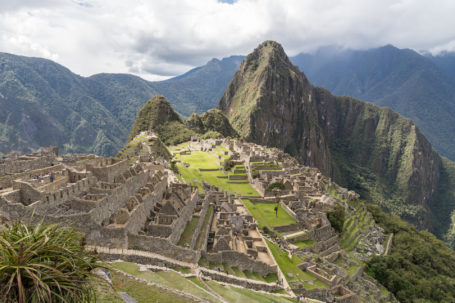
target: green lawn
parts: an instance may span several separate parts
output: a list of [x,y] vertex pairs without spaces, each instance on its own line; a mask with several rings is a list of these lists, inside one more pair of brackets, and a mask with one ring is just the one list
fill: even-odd
[[[275,244],[267,240],[266,241],[278,265],[286,277],[286,278],[291,285],[291,287],[293,282],[301,283],[307,290],[319,288],[326,288],[329,286],[322,281],[319,280],[314,276],[307,272],[302,271],[297,265],[304,262],[296,255],[293,255],[292,259],[289,258],[287,252],[283,251]],[[313,284],[307,282],[309,281],[313,281]],[[292,274],[292,277],[291,277],[287,274]]]
[[[179,296],[175,294],[153,286],[150,286],[142,282],[137,281],[126,276],[116,272],[112,272],[112,281],[115,289],[119,292],[124,292],[135,299],[139,303],[190,303],[194,301]],[[123,300],[119,301],[112,297],[113,301],[109,301],[103,298],[98,302],[112,303],[123,302]],[[214,299],[212,302],[216,302]]]
[[[162,285],[188,293],[189,293],[206,301],[217,302],[217,301],[212,295],[208,294],[197,287],[189,280],[183,277],[177,273],[173,271],[160,272],[144,271],[143,272],[139,271],[139,267],[135,264],[127,262],[116,262],[111,265],[122,271],[133,275],[139,278]],[[156,302],[154,301],[148,301],[151,302]]]
[[197,226],[199,221],[199,217],[193,217],[189,223],[187,225],[183,233],[182,234],[180,239],[178,243],[176,243],[180,246],[185,246],[185,244],[190,245],[194,231]]
[[194,185],[198,186],[202,193],[202,187],[200,182],[204,181],[209,184],[216,186],[231,193],[236,193],[240,195],[244,195],[253,196],[258,195],[257,191],[253,189],[251,185],[249,184],[228,183],[229,179],[216,178],[219,176],[229,176],[221,171],[199,171],[199,168],[211,169],[220,167],[217,163],[217,158],[213,154],[206,152],[199,152],[194,152],[190,155],[175,155],[175,158],[190,164],[188,168],[179,164],[177,166],[184,179]]
[[228,301],[234,303],[246,302],[269,303],[285,303],[296,302],[295,300],[288,298],[277,296],[270,294],[270,295],[242,288],[239,288],[231,286],[225,286],[220,284],[213,281],[208,281],[206,282],[211,289],[220,295]]
[[253,203],[247,199],[242,199],[243,202],[253,216],[257,221],[261,229],[264,226],[271,228],[278,226],[290,225],[297,222],[279,205],[278,206],[278,216],[276,216],[274,208],[277,206],[277,204],[273,203],[270,204],[266,203]]
[[304,248],[308,247],[313,246],[316,242],[312,240],[306,240],[302,241],[298,241],[291,244],[295,245],[300,248]]

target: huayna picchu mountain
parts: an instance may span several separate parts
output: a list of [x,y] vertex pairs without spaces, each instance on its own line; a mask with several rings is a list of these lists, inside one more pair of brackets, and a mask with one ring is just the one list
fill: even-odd
[[169,101],[163,95],[157,95],[148,101],[139,112],[131,130],[128,140],[129,143],[143,131],[151,131],[156,133],[163,143],[169,145],[173,145],[190,140],[192,136],[199,135],[203,138],[215,138],[230,137],[234,138],[238,137],[238,133],[234,130],[226,116],[219,109],[212,109],[200,115],[193,113],[185,122],[172,107]]
[[[400,215],[420,227],[435,230],[437,222],[445,221],[443,229],[447,230],[450,213],[453,208],[453,201],[438,201],[437,195],[445,195],[439,191],[441,171],[446,169],[437,153],[413,122],[387,108],[383,108],[348,97],[335,97],[325,89],[312,86],[304,74],[297,67],[292,65],[280,44],[272,41],[265,41],[245,58],[225,92],[219,103],[219,107],[227,116],[236,130],[247,140],[263,145],[281,148],[306,165],[318,167],[325,174],[332,177],[338,184],[355,190],[368,200],[373,201],[392,212]],[[442,204],[451,210],[442,215],[434,206]]]

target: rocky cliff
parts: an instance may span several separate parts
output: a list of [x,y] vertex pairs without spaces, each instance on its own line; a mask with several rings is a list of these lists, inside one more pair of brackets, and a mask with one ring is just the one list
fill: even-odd
[[245,139],[259,144],[281,148],[295,157],[304,164],[318,167],[321,171],[330,176],[339,184],[356,190],[364,197],[375,202],[424,228],[431,228],[431,209],[439,179],[441,164],[441,159],[413,122],[386,108],[382,108],[351,98],[334,96],[324,89],[312,86],[302,72],[291,64],[281,45],[272,41],[266,41],[245,58],[226,90],[219,103],[219,108],[227,115],[233,126]]

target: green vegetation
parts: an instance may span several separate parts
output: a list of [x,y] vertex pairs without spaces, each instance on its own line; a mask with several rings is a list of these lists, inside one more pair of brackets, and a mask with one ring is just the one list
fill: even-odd
[[340,233],[344,230],[343,229],[345,218],[345,209],[341,204],[337,204],[335,208],[332,210],[327,212],[327,217],[330,222],[332,227],[338,232]]
[[112,282],[116,291],[120,292],[124,292],[133,298],[139,303],[191,303],[194,301],[180,296],[176,294],[157,287],[148,285],[143,282],[137,281],[120,273],[113,272],[112,277]]
[[184,155],[174,154],[174,159],[184,162],[189,163],[189,168],[179,164],[177,165],[181,174],[186,181],[198,187],[202,193],[202,189],[201,182],[203,181],[211,185],[214,185],[223,190],[225,190],[231,193],[236,193],[242,195],[254,196],[259,194],[251,186],[250,184],[231,182],[227,178],[228,175],[224,174],[221,170],[211,171],[200,171],[199,168],[208,169],[221,169],[217,162],[219,159],[213,154],[217,152],[208,152],[194,151],[189,155]]
[[234,164],[231,157],[228,158],[223,161],[223,167],[224,171],[228,171],[232,169],[231,168],[235,165]]
[[[151,130],[155,130],[159,126],[167,122],[180,122],[183,126],[183,123],[178,114],[174,111],[169,102],[169,101],[164,98],[164,96],[158,95],[147,101],[138,113],[135,121],[132,127],[129,137],[128,141],[130,141],[142,131]],[[161,140],[166,143],[166,141],[160,136]]]
[[203,139],[220,139],[225,137],[220,133],[216,131],[208,131],[202,135],[201,136],[200,138]]
[[300,248],[304,248],[313,246],[316,242],[312,240],[303,240],[305,241],[300,241],[294,242],[291,244],[295,245]]
[[284,303],[297,302],[294,300],[289,298],[276,296],[275,295],[267,294],[246,289],[232,286],[225,286],[220,284],[213,281],[206,281],[210,288],[220,295],[229,302],[235,303],[239,302],[272,303]]
[[170,164],[170,168],[174,173],[178,175],[179,174],[179,170],[176,164],[176,161],[171,161]]
[[[302,284],[308,290],[316,288],[328,288],[328,285],[322,281],[319,280],[308,272],[304,272],[297,266],[303,262],[297,255],[293,255],[291,260],[288,255],[287,252],[283,251],[275,244],[267,240],[266,241],[278,265],[285,275],[290,285],[295,288],[298,284]],[[308,283],[308,281],[313,281],[313,284]],[[292,278],[288,276],[291,274]]]
[[91,270],[102,265],[97,263],[98,258],[85,250],[82,244],[82,234],[75,232],[72,228],[53,225],[38,224],[33,226],[18,222],[11,225],[0,233],[0,301],[5,302],[92,302],[96,293],[92,286],[92,280],[96,278],[91,272]]
[[275,183],[271,183],[265,190],[267,193],[267,191],[271,191],[276,188],[276,189],[283,190],[285,189],[285,187],[283,183],[281,182],[273,182]]
[[367,262],[366,271],[395,295],[400,302],[455,302],[455,252],[446,247],[444,243],[437,239],[430,233],[423,231],[419,231],[414,227],[395,216],[384,213],[378,206],[368,205],[368,209],[373,215],[375,221],[389,233],[394,233],[391,251],[388,256],[376,256]]
[[[132,275],[141,279],[171,288],[185,292],[202,299],[206,301],[216,302],[216,299],[211,295],[197,287],[194,283],[187,279],[183,277],[179,274],[173,271],[158,272],[146,271],[139,271],[139,267],[135,264],[127,262],[114,262],[112,266],[124,272]],[[134,298],[134,293],[126,292]],[[143,301],[146,302],[155,302],[153,301]],[[162,301],[165,302],[170,302],[168,301]]]
[[191,245],[191,242],[194,230],[198,224],[199,220],[199,217],[193,217],[189,223],[187,225],[184,230],[178,243],[177,244],[181,246]]
[[200,115],[200,116],[194,113],[190,116],[186,122],[189,128],[200,134],[203,134],[202,138],[217,138],[230,137],[234,138],[238,136],[237,132],[233,129],[229,121],[225,115],[221,111],[217,109],[211,109]]
[[[269,229],[273,229],[273,227],[288,225],[296,223],[296,221],[282,208],[280,204],[270,203],[253,203],[247,199],[241,199],[249,211],[258,222],[259,228],[268,227]],[[275,214],[275,207],[278,207],[278,215]]]

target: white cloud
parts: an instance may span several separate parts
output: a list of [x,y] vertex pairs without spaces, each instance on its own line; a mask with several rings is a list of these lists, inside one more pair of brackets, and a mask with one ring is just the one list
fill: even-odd
[[131,72],[153,80],[182,73],[195,66],[203,64],[211,58],[248,53],[262,41],[272,39],[282,43],[289,55],[304,51],[311,51],[325,45],[338,45],[351,48],[369,48],[391,43],[396,46],[436,52],[455,49],[454,35],[455,21],[451,14],[455,11],[455,1],[391,0],[342,0],[338,1],[326,0],[238,0],[231,4],[213,0],[151,0],[135,1],[113,0],[21,0],[17,1],[0,1],[0,51],[24,55],[44,57],[57,61],[79,74],[86,75],[102,72]]

